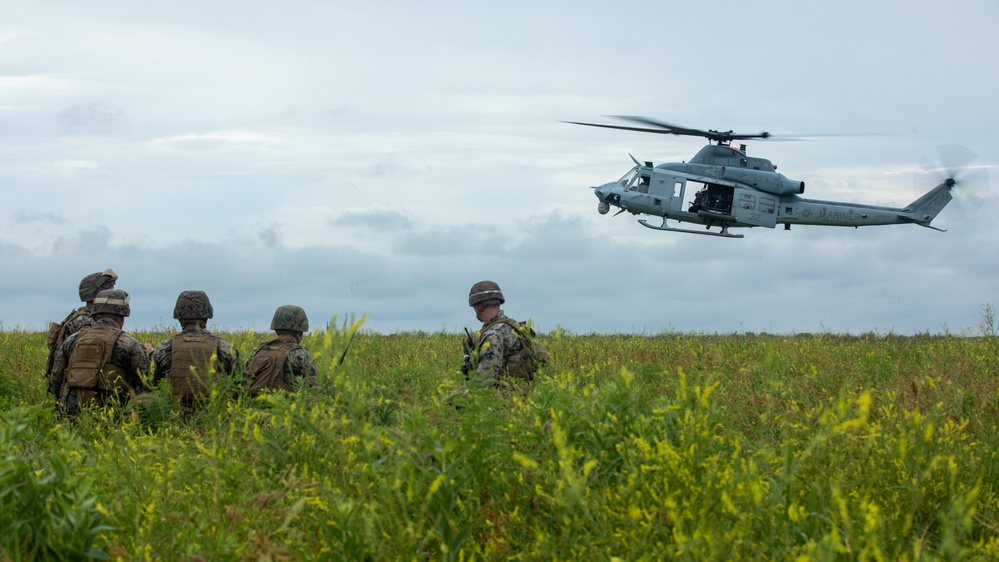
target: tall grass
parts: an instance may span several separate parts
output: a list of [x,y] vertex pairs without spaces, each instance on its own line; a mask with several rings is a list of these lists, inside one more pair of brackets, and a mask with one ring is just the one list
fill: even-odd
[[[999,438],[995,425],[999,392],[995,334],[983,330],[982,337],[865,335],[570,335],[558,330],[540,337],[553,361],[533,383],[498,390],[475,390],[448,402],[462,382],[460,335],[445,333],[374,334],[357,331],[361,323],[351,318],[307,336],[303,344],[318,359],[322,389],[248,399],[218,388],[193,418],[177,414],[164,387],[143,398],[134,416],[92,411],[71,425],[55,417],[43,393],[44,335],[0,331],[0,402],[5,410],[0,428],[7,456],[2,471],[9,492],[0,495],[3,550],[9,559],[108,557],[115,559],[423,560],[580,559],[958,560],[999,558]],[[245,358],[268,334],[226,334]],[[67,537],[65,550],[43,550],[41,536],[56,527]],[[44,480],[61,500],[25,495]],[[64,512],[27,516],[62,500]],[[138,333],[140,341],[159,342],[165,333]]]

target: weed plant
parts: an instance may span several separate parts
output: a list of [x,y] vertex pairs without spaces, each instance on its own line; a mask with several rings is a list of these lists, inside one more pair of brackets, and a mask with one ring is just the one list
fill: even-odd
[[[572,335],[560,329],[538,336],[553,358],[533,383],[460,393],[461,335],[448,333],[371,334],[359,330],[364,319],[336,320],[303,340],[319,366],[322,388],[250,398],[238,393],[239,379],[220,381],[194,415],[181,414],[164,385],[115,411],[88,411],[72,424],[56,416],[41,377],[45,362],[44,334],[2,330],[0,362],[0,560],[235,560],[610,560],[989,560],[999,558],[999,433],[999,361],[989,308],[978,336],[696,334]],[[245,359],[269,334],[224,332]],[[155,345],[169,333],[132,334]]]

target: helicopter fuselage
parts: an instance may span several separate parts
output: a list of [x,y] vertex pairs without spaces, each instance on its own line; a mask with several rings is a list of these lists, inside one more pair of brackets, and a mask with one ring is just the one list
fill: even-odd
[[[769,159],[747,157],[745,150],[723,145],[707,145],[691,161],[682,163],[664,163],[653,167],[651,162],[639,163],[620,179],[595,188],[599,213],[605,214],[614,206],[636,215],[642,214],[662,217],[662,226],[654,226],[642,220],[642,225],[655,229],[738,237],[727,232],[730,227],[773,227],[783,223],[788,230],[791,224],[838,226],[863,226],[914,223],[925,227],[950,200],[950,185],[944,182],[905,208],[888,207],[802,198],[805,182],[790,179],[777,172]],[[720,227],[720,232],[691,231],[667,226],[667,220],[705,225],[709,231],[714,226]]]

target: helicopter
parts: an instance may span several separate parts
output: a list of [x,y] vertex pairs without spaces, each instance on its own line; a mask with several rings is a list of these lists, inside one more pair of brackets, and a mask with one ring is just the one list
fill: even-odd
[[[626,211],[634,215],[648,215],[663,218],[660,226],[642,219],[637,222],[653,230],[738,238],[745,235],[730,233],[729,228],[748,227],[774,228],[780,223],[789,231],[792,224],[853,227],[900,224],[913,224],[943,232],[930,224],[937,215],[952,199],[951,191],[958,182],[950,172],[942,182],[903,208],[801,198],[805,190],[805,182],[788,178],[777,171],[771,160],[747,156],[747,146],[736,141],[772,138],[770,133],[741,134],[731,131],[703,130],[683,127],[635,116],[614,116],[643,126],[625,126],[569,121],[564,123],[650,133],[700,137],[709,141],[689,162],[653,164],[639,161],[629,154],[635,165],[618,180],[593,187],[600,214],[607,214],[613,206],[619,208],[615,216]],[[667,220],[705,225],[705,231],[667,225]]]

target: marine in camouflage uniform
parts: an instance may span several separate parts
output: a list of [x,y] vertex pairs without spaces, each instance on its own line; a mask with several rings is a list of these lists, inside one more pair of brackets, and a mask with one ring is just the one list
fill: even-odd
[[474,383],[485,386],[499,386],[504,379],[517,379],[532,380],[538,367],[548,362],[547,352],[539,345],[529,339],[533,334],[530,328],[506,316],[499,306],[506,301],[497,283],[490,281],[482,281],[472,286],[469,296],[469,305],[474,308],[477,318],[484,323],[478,333],[478,341],[474,343],[475,354],[470,354],[467,371],[475,370]]
[[86,326],[76,333],[69,336],[57,352],[55,357],[48,390],[69,415],[76,415],[81,407],[88,406],[102,407],[127,401],[129,397],[146,390],[140,377],[148,372],[149,356],[146,347],[122,330],[124,319],[130,314],[129,295],[123,290],[103,290],[96,295],[91,311],[95,321],[92,326]]
[[44,377],[50,378],[56,354],[67,338],[85,326],[90,326],[95,323],[91,313],[93,301],[99,291],[113,289],[118,278],[117,274],[112,269],[107,269],[102,272],[91,273],[82,279],[79,286],[79,296],[84,305],[71,311],[61,323],[50,323],[47,339],[47,346],[49,351]]
[[318,385],[318,372],[311,355],[299,345],[309,327],[307,315],[301,307],[290,305],[283,305],[276,310],[270,326],[277,334],[276,338],[258,346],[249,359],[246,368],[246,390],[252,397],[264,391],[283,390],[289,392],[294,390],[296,384],[302,384],[315,389]]
[[[173,396],[178,399],[184,413],[192,413],[197,400],[209,393],[210,377],[231,376],[239,370],[240,366],[238,354],[229,341],[207,331],[207,320],[213,318],[214,312],[207,294],[202,291],[184,291],[178,296],[173,315],[181,324],[182,332],[160,343],[152,353],[153,369],[152,382],[157,383],[165,378],[170,384]],[[173,369],[175,362],[179,365],[179,369]]]

